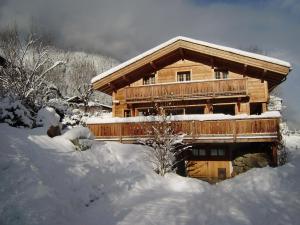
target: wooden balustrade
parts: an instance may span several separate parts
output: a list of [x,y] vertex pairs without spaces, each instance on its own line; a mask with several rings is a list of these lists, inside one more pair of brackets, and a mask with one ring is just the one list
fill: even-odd
[[[278,118],[251,118],[247,119],[218,120],[208,121],[196,121],[192,120],[180,121],[172,121],[171,123],[175,133],[182,133],[186,134],[185,139],[197,142],[212,142],[216,140],[222,140],[225,142],[246,142],[275,141],[278,137],[279,122]],[[154,125],[155,127],[155,122],[147,122],[135,123],[120,123],[98,124],[88,124],[88,126],[97,139],[108,140],[131,140],[134,142],[140,138],[152,136],[148,133]]]
[[215,97],[221,97],[236,96],[247,95],[247,79],[241,78],[243,79],[235,79],[217,80],[203,81],[195,82],[197,81],[177,83],[161,84],[130,87],[125,88],[125,102],[142,102],[155,101],[172,100],[193,99],[197,99]]

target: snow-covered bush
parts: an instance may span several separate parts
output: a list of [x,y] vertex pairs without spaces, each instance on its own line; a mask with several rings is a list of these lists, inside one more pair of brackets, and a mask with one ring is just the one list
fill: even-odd
[[139,142],[150,147],[151,148],[146,148],[146,159],[152,163],[154,171],[163,177],[167,173],[171,172],[177,169],[179,165],[179,162],[183,161],[182,153],[190,147],[183,144],[184,134],[176,133],[174,127],[170,121],[170,117],[163,113],[159,113],[164,110],[157,106],[155,106],[154,109],[157,115],[157,120],[149,127],[143,129],[147,129],[147,133],[151,136],[148,138],[140,139]]
[[283,104],[282,98],[272,95],[270,95],[270,97],[268,107],[268,111],[281,111],[286,107]]
[[75,127],[63,134],[63,138],[70,140],[74,145],[76,150],[80,151],[84,151],[88,149],[92,146],[92,141],[94,137],[93,136],[89,129],[84,127]]
[[43,126],[47,128],[48,128],[51,126],[59,126],[60,124],[60,116],[56,113],[55,109],[54,109],[50,107],[44,107],[38,111],[37,116],[36,122],[38,126]]
[[[60,115],[61,119],[61,123],[65,126],[69,127],[84,126],[86,125],[87,118],[94,117],[104,116],[104,115],[101,111],[92,113],[86,112],[83,111],[81,105],[82,104],[70,103],[63,99],[51,99],[47,102],[47,106],[54,108],[56,112]],[[105,116],[109,114],[111,118],[111,114],[107,113],[106,112]]]
[[22,104],[21,100],[11,97],[6,97],[1,99],[0,100],[0,122],[8,123],[12,126],[17,127],[27,127],[31,128],[35,126],[35,120],[33,116],[33,113]]

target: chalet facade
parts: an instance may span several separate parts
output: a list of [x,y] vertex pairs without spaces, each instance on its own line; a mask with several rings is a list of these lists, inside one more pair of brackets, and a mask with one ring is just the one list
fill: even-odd
[[146,116],[153,114],[153,105],[162,106],[165,114],[172,115],[172,122],[177,132],[186,133],[185,142],[192,144],[192,153],[188,159],[187,175],[193,177],[222,178],[229,178],[232,174],[232,159],[245,150],[261,149],[271,155],[274,165],[277,161],[275,144],[278,140],[280,135],[279,130],[280,113],[268,112],[269,92],[285,80],[292,66],[287,62],[272,58],[227,47],[212,44],[184,37],[176,37],[93,78],[92,83],[94,89],[111,95],[113,99],[112,114],[114,118],[110,120],[103,120],[91,119],[87,124],[98,140],[111,140],[132,143],[148,135],[146,127],[151,125],[151,121],[145,120]]

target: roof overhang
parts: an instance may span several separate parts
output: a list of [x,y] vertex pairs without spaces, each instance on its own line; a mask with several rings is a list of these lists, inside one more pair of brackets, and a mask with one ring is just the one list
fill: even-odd
[[147,75],[157,71],[173,63],[184,59],[197,62],[216,67],[225,66],[231,71],[268,81],[270,90],[274,88],[286,79],[286,75],[290,72],[291,68],[290,63],[284,61],[269,57],[232,48],[221,46],[183,37],[178,37],[170,40],[131,59],[97,76],[92,79],[93,88],[107,94],[111,94],[115,91],[128,85],[138,80]]

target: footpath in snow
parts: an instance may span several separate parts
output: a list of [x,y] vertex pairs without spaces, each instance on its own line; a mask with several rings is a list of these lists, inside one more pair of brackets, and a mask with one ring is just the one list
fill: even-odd
[[268,224],[277,225],[299,224],[300,218],[300,154],[298,148],[300,148],[300,136],[294,136],[286,137],[287,144],[291,151],[291,161],[282,167],[272,168],[254,169],[234,178],[215,185],[194,179],[181,177],[171,173],[165,177],[160,177],[153,172],[148,162],[144,160],[143,146],[116,143],[94,142],[91,149],[83,152],[77,152],[66,134],[52,139],[45,135],[41,127],[33,130],[12,128],[5,124],[0,124],[0,224],[44,225],[63,224],[86,225],[135,224],[197,224],[224,225],[247,224],[264,225]]

